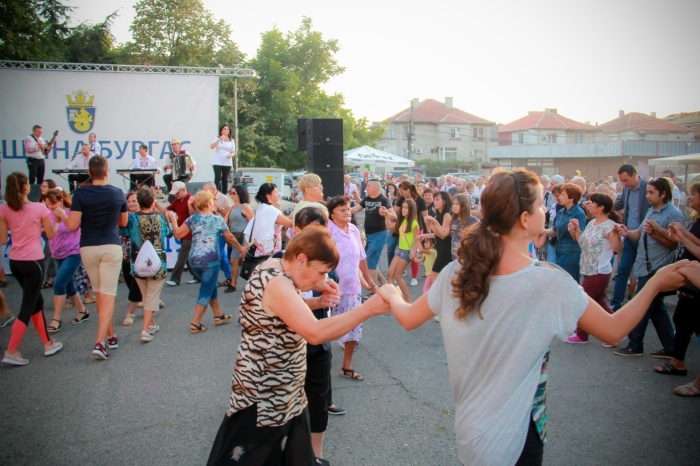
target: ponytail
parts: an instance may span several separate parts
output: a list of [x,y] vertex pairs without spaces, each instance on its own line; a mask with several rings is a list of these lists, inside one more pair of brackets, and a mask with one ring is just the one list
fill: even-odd
[[453,289],[452,296],[459,299],[460,305],[454,315],[463,321],[469,313],[475,310],[481,319],[484,319],[479,308],[488,295],[491,278],[496,267],[502,259],[503,249],[500,235],[510,233],[518,221],[523,211],[534,213],[534,206],[540,192],[538,191],[539,179],[534,173],[524,170],[517,170],[510,172],[497,172],[491,179],[481,195],[481,203],[483,220],[468,227],[463,234],[458,251],[458,258],[461,268],[452,282]]
[[14,172],[7,176],[6,183],[6,189],[5,198],[9,208],[14,211],[17,212],[21,210],[25,199],[24,188],[28,183],[28,178],[23,172]]

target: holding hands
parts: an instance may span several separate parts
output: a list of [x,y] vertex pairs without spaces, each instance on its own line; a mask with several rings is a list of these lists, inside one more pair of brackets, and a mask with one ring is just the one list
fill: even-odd
[[623,224],[616,224],[614,228],[614,230],[618,235],[622,237],[627,236],[628,232],[628,231],[627,227]]
[[570,233],[574,233],[578,231],[580,231],[580,227],[579,222],[577,219],[571,219],[568,224],[567,228]]

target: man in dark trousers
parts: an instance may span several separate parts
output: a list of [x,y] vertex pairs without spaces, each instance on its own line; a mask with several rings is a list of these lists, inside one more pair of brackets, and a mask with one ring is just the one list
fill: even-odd
[[[630,230],[637,230],[640,226],[642,220],[649,209],[650,205],[646,197],[646,190],[647,182],[638,176],[636,168],[630,164],[623,164],[618,171],[619,178],[624,186],[622,195],[617,198],[614,206],[615,210],[622,210],[623,224]],[[614,292],[610,305],[615,312],[621,307],[624,300],[629,278],[637,255],[638,242],[629,238],[625,238],[615,281]]]

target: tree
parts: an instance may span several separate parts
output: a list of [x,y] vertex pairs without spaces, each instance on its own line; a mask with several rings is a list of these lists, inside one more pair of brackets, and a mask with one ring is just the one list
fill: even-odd
[[57,0],[5,0],[0,3],[0,57],[4,59],[38,61],[64,61],[65,39],[71,32],[67,25],[69,15],[73,8],[65,6]]
[[174,66],[234,66],[242,61],[244,57],[230,38],[231,34],[230,26],[222,19],[215,21],[213,15],[205,8],[201,0],[142,0],[135,4],[136,15],[130,29],[133,35],[133,42],[127,43],[124,51],[128,60],[132,62]]
[[114,20],[117,16],[117,12],[113,12],[112,14],[108,15],[102,23],[91,25],[83,23],[74,28],[71,34],[66,40],[66,61],[78,63],[111,63],[114,59],[114,38],[110,31]]
[[306,154],[297,150],[297,119],[303,117],[332,118],[344,118],[344,142],[346,148],[353,147],[359,142],[372,144],[381,138],[384,129],[370,129],[365,119],[357,121],[350,110],[344,108],[343,94],[328,95],[321,86],[333,77],[342,73],[345,69],[337,63],[335,55],[340,49],[336,39],[325,40],[321,33],[312,29],[312,20],[304,16],[301,26],[295,31],[284,34],[276,27],[262,35],[262,43],[256,55],[249,63],[257,75],[255,82],[241,90],[240,111],[240,144],[241,163],[260,165],[267,163],[288,169],[305,167]]

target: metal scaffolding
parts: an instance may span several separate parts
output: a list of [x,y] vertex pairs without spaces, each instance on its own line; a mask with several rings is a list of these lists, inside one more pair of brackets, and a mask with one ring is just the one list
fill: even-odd
[[74,63],[0,60],[0,69],[42,70],[53,71],[128,73],[169,74],[207,75],[236,78],[251,78],[255,76],[254,70],[242,68],[208,67],[168,66],[158,65],[138,65],[116,64]]

